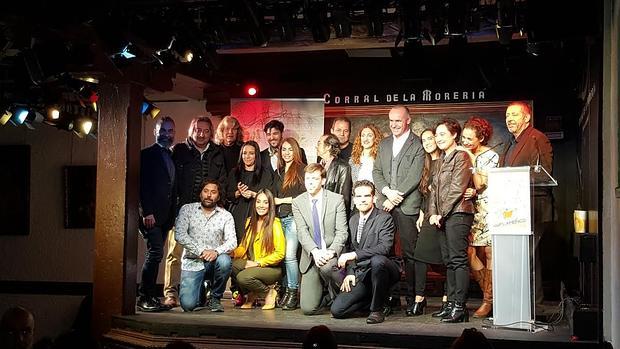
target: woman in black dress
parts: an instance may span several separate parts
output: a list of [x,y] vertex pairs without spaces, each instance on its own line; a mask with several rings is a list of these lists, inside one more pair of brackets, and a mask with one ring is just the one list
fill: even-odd
[[419,187],[424,199],[418,220],[416,226],[419,232],[414,252],[415,270],[415,301],[412,308],[407,309],[406,315],[411,316],[422,315],[427,304],[425,296],[426,277],[429,264],[445,264],[445,256],[442,256],[440,245],[440,236],[443,232],[439,230],[433,225],[429,224],[428,218],[425,214],[428,206],[431,182],[438,165],[441,152],[435,142],[434,129],[426,129],[420,135],[423,147],[426,153],[422,176]]
[[229,209],[233,216],[235,224],[235,228],[238,242],[242,241],[245,234],[245,223],[252,207],[252,199],[256,197],[256,193],[261,189],[267,189],[271,188],[272,182],[272,178],[269,172],[263,170],[261,163],[260,151],[258,144],[254,141],[248,141],[242,145],[238,163],[230,175],[227,187],[227,197],[230,205]]

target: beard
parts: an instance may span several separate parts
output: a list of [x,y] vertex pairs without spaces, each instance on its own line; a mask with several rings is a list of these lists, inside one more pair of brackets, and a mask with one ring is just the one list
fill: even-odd
[[201,199],[201,206],[204,208],[210,209],[215,207],[217,206],[217,202],[209,199]]
[[173,141],[173,137],[167,136],[158,136],[157,139],[157,143],[167,148],[168,148],[172,145]]

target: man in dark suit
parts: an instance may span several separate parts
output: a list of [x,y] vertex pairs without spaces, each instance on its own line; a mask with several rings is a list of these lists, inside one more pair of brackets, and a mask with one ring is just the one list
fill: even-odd
[[163,117],[156,122],[154,131],[156,143],[141,151],[140,190],[140,230],[146,244],[146,256],[142,270],[139,292],[138,309],[149,312],[160,311],[169,308],[162,306],[155,292],[159,264],[163,257],[164,243],[168,232],[174,223],[175,213],[175,195],[174,191],[175,175],[175,168],[171,155],[170,147],[174,141],[175,125],[173,119],[169,117]]
[[390,289],[400,278],[399,268],[388,256],[392,248],[395,230],[393,219],[389,214],[374,207],[375,188],[372,182],[365,180],[354,183],[354,201],[358,211],[349,220],[351,248],[351,252],[341,254],[338,260],[338,268],[346,267],[347,275],[342,282],[341,291],[331,306],[331,313],[336,318],[344,318],[359,310],[366,309],[370,306],[370,314],[366,320],[368,324],[380,323],[384,321],[383,309]]
[[[260,152],[262,167],[271,174],[274,178],[278,168],[279,152],[279,148],[284,138],[283,134],[284,132],[284,124],[278,120],[272,120],[264,125],[264,132],[269,146]],[[307,160],[305,152],[303,148],[301,148],[302,163],[307,164]]]
[[313,163],[305,167],[305,186],[307,190],[292,200],[292,210],[296,225],[298,238],[302,248],[299,267],[302,274],[300,292],[301,296],[300,307],[305,315],[316,315],[320,310],[324,294],[323,290],[326,286],[330,297],[334,299],[340,287],[343,275],[337,267],[337,259],[343,248],[348,236],[347,232],[346,211],[343,196],[321,188],[325,181],[326,171],[320,164]]
[[[513,137],[500,157],[500,167],[535,166],[539,165],[551,175],[553,167],[553,150],[549,140],[543,133],[531,126],[532,111],[528,103],[519,101],[511,103],[506,110],[506,125]],[[536,279],[535,283],[536,287],[535,296],[537,305],[542,303],[543,299],[541,271],[538,244],[544,232],[554,219],[553,196],[551,187],[533,187],[532,194],[532,211],[534,228],[535,270]],[[544,170],[531,171],[531,179],[533,183],[547,182],[548,177]]]
[[425,154],[419,138],[410,129],[411,117],[407,107],[400,105],[392,108],[389,113],[389,125],[393,136],[384,138],[379,145],[377,156],[374,164],[373,177],[376,188],[386,197],[385,201],[377,206],[391,213],[399,233],[401,247],[405,269],[407,288],[407,300],[408,306],[406,314],[412,315],[414,288],[414,265],[413,254],[417,238],[416,222],[419,216],[419,211],[422,199],[418,186],[422,175]]

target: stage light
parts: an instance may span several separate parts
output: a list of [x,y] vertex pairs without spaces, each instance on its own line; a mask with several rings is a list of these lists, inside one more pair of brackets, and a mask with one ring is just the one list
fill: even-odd
[[324,0],[309,0],[304,2],[305,17],[309,22],[310,27],[314,41],[319,43],[326,42],[329,40],[331,32],[328,16],[328,2]]
[[335,34],[337,38],[342,38],[351,37],[352,31],[351,9],[349,2],[336,2],[331,12],[331,16],[333,20]]
[[381,37],[383,34],[383,22],[382,18],[383,6],[383,1],[379,0],[365,0],[365,12],[367,16],[368,20],[367,25],[368,32],[368,36],[375,37]]
[[505,45],[509,45],[511,41],[514,30],[515,18],[515,0],[497,0],[497,7],[496,34],[500,44]]
[[192,61],[194,56],[193,51],[188,49],[187,51],[186,49],[182,56],[181,61],[181,62],[186,63],[188,63]]
[[293,40],[296,36],[296,32],[295,27],[293,23],[293,11],[290,3],[285,3],[279,2],[276,4],[275,15],[275,24],[281,41],[285,42],[289,42]]
[[58,120],[60,117],[60,108],[59,108],[56,106],[51,106],[47,108],[47,116],[49,120]]
[[77,130],[80,135],[89,135],[93,130],[95,126],[95,120],[90,118],[80,118],[78,121],[78,126],[76,130]]
[[14,124],[19,125],[23,124],[30,112],[27,109],[23,108],[18,108],[13,115],[13,119],[12,120]]
[[10,110],[6,109],[7,110],[4,110],[2,115],[0,118],[0,124],[5,125],[11,118],[13,114]]
[[97,102],[98,103],[99,96],[98,96],[97,92],[93,91],[92,91],[90,95],[88,100],[89,100],[91,106],[96,113],[98,108]]
[[142,104],[141,109],[141,114],[145,116],[149,116],[154,119],[159,114],[161,110],[158,108],[153,104],[148,101],[144,100]]
[[248,86],[246,90],[247,95],[252,97],[256,96],[258,92],[258,88],[255,86]]

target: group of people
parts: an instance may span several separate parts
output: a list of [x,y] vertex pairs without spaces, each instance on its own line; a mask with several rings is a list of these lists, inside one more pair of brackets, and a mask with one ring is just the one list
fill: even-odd
[[[542,165],[548,172],[552,171],[552,149],[548,139],[531,125],[532,113],[528,103],[514,102],[506,109],[506,126],[513,137],[502,152],[488,146],[493,133],[492,125],[484,118],[473,116],[462,127],[456,120],[447,118],[417,136],[411,129],[412,116],[406,106],[394,106],[389,113],[390,136],[385,137],[374,124],[364,124],[350,143],[351,121],[345,118],[334,118],[329,132],[317,141],[318,162],[308,163],[305,152],[294,138],[284,138],[284,124],[278,120],[270,120],[263,128],[269,146],[261,151],[255,141],[242,142],[241,124],[233,117],[224,117],[214,133],[210,119],[203,117],[192,120],[186,141],[174,145],[175,123],[169,116],[159,119],[155,126],[156,143],[141,152],[141,231],[147,246],[137,306],[141,311],[160,311],[179,305],[187,312],[206,303],[212,312],[224,311],[221,301],[229,276],[239,309],[253,309],[257,298],[264,298],[263,309],[273,309],[278,305],[284,310],[301,309],[305,315],[316,314],[328,306],[334,318],[344,318],[361,311],[369,311],[368,324],[384,322],[386,301],[404,271],[406,286],[406,316],[423,315],[427,304],[425,296],[426,275],[429,265],[440,264],[446,267],[445,294],[441,309],[432,315],[444,322],[467,322],[469,315],[466,305],[470,276],[479,283],[484,295],[483,303],[473,316],[486,317],[492,312],[491,239],[486,223],[488,208],[486,193],[488,168],[500,166]],[[160,303],[155,291],[157,272],[167,242],[164,304]],[[533,209],[547,212],[552,196],[548,188],[534,191]],[[551,215],[535,212],[536,238],[537,243]],[[402,263],[393,258],[396,237],[400,244]],[[205,299],[204,281],[210,284],[209,299]],[[283,292],[278,293],[276,285],[282,285]]]

